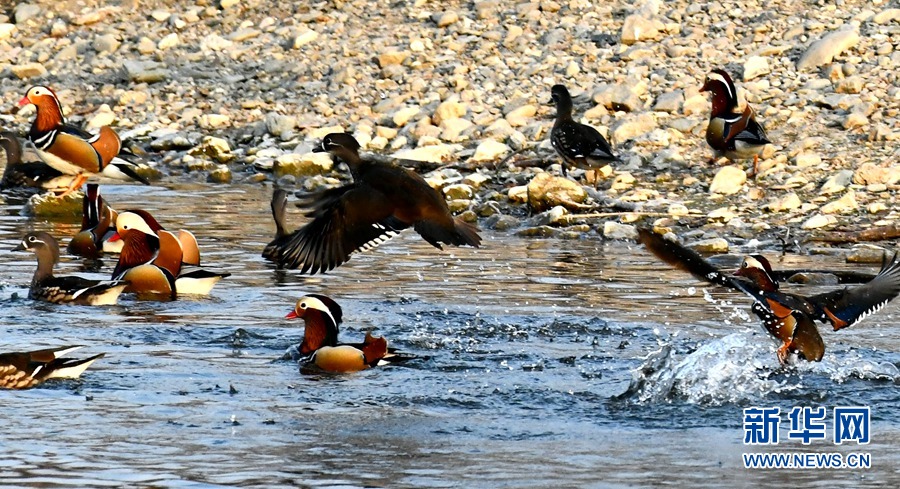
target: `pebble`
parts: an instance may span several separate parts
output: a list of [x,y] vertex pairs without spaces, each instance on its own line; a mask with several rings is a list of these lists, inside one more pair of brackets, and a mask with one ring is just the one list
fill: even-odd
[[31,63],[18,64],[10,67],[13,74],[20,79],[26,79],[40,77],[47,74],[47,70],[42,63],[33,62]]
[[659,31],[664,28],[661,22],[648,19],[638,14],[633,14],[626,17],[621,31],[620,40],[624,45],[630,45],[640,41],[656,39],[660,35]]
[[729,242],[723,238],[710,238],[708,239],[700,240],[687,245],[691,248],[700,253],[727,253],[729,250]]
[[856,199],[856,193],[852,190],[850,190],[840,198],[821,207],[821,212],[827,214],[842,214],[857,210],[859,206]]
[[748,81],[771,72],[768,61],[768,58],[760,56],[751,56],[745,62],[743,66],[743,80]]
[[432,16],[432,20],[435,22],[438,27],[446,27],[451,25],[455,23],[460,19],[457,13],[453,11],[445,11],[447,12],[437,13]]
[[709,192],[714,194],[731,195],[740,191],[743,187],[747,180],[746,173],[740,167],[733,165],[723,167],[717,172],[710,185]]
[[804,221],[801,225],[801,229],[807,230],[816,229],[832,225],[838,222],[834,216],[821,214],[817,214]]
[[541,212],[558,205],[567,206],[574,204],[580,204],[586,200],[587,193],[582,186],[573,181],[566,178],[554,176],[544,172],[540,172],[528,183],[526,192],[529,205],[534,212]]
[[436,144],[434,145],[424,146],[411,149],[405,149],[398,151],[392,155],[394,158],[418,161],[425,161],[437,163],[443,163],[453,159],[457,152],[462,150],[461,146],[454,144]]
[[602,234],[606,239],[625,240],[636,240],[638,237],[637,229],[634,225],[623,224],[613,221],[604,221]]
[[855,30],[841,30],[827,35],[812,44],[801,56],[797,63],[797,71],[806,71],[832,62],[834,57],[839,55],[848,49],[857,45],[860,40],[860,34]]
[[232,173],[230,169],[227,165],[222,164],[217,166],[212,170],[208,173],[207,181],[213,183],[223,183],[221,184],[231,183],[232,179]]
[[11,23],[0,23],[0,42],[11,38],[16,29],[15,25]]
[[853,177],[853,170],[842,170],[827,179],[820,190],[821,195],[829,195],[835,193],[841,192],[852,183]]
[[318,39],[319,35],[316,31],[309,30],[300,34],[295,37],[292,45],[294,49],[298,49],[309,44]]
[[495,161],[503,157],[511,151],[511,148],[505,144],[492,139],[486,139],[479,143],[470,161],[479,162],[486,162]]

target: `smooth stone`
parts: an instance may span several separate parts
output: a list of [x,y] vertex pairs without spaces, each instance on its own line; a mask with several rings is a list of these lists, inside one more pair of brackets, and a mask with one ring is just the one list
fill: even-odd
[[9,23],[0,23],[0,41],[9,40],[12,36],[13,32],[15,32],[17,28],[16,28],[15,24]]
[[620,41],[626,45],[630,45],[639,41],[656,39],[659,35],[659,31],[664,28],[661,22],[648,19],[638,14],[631,14],[625,18],[620,37]]
[[227,163],[235,158],[231,151],[230,145],[226,139],[210,136],[205,136],[197,146],[188,151],[188,155],[193,156],[203,156],[208,157],[220,163]]
[[816,68],[833,61],[834,57],[859,43],[860,39],[859,33],[855,30],[843,30],[828,34],[818,41],[815,42],[806,50],[797,63],[797,70],[800,71]]
[[180,41],[179,37],[177,33],[170,33],[161,39],[157,44],[157,48],[160,50],[165,50],[173,48],[179,45]]
[[400,65],[411,55],[410,51],[403,51],[391,50],[378,55],[377,60],[379,67],[384,68],[390,66]]
[[473,188],[477,189],[481,187],[490,180],[490,177],[484,174],[476,172],[468,175],[463,179],[463,183],[467,184]]
[[231,183],[233,175],[231,171],[227,165],[219,165],[210,172],[207,177],[207,181],[213,183]]
[[405,159],[417,161],[425,161],[437,163],[443,163],[454,159],[456,154],[464,148],[457,144],[434,144],[436,145],[422,146],[410,149],[403,149],[393,154],[392,157],[400,159]]
[[496,161],[510,152],[511,148],[505,144],[492,139],[484,139],[477,147],[474,154],[470,159],[471,161],[478,162]]
[[324,153],[309,153],[303,154],[293,153],[289,153],[278,156],[275,160],[272,170],[277,179],[285,175],[292,175],[296,177],[318,175],[323,175],[329,172],[333,169],[333,161],[329,154]]
[[645,112],[619,121],[612,131],[612,140],[616,144],[620,144],[628,140],[635,139],[650,132],[657,127],[657,119],[650,113]]
[[603,225],[603,229],[602,233],[605,239],[628,240],[637,240],[638,237],[637,228],[632,225],[624,224],[613,221],[606,221]]
[[856,263],[881,264],[886,256],[890,256],[885,249],[876,246],[868,245],[855,246],[850,250],[846,257],[846,261],[849,263]]
[[653,106],[653,110],[658,112],[677,113],[684,102],[684,92],[681,90],[675,90],[675,91],[663,93],[656,100]]
[[495,214],[484,220],[484,228],[500,231],[506,231],[520,226],[521,222],[519,218],[504,214]]
[[269,134],[280,137],[285,134],[290,133],[296,128],[297,122],[297,118],[293,116],[275,113],[273,112],[266,115],[265,120],[265,125]]
[[807,230],[816,229],[828,226],[837,223],[837,220],[834,216],[821,214],[816,214],[805,221],[801,225],[801,229]]
[[722,168],[717,172],[710,185],[709,191],[716,194],[729,195],[735,194],[741,190],[746,182],[746,173],[739,167],[735,165],[730,165]]
[[700,253],[726,253],[729,249],[729,242],[723,238],[709,238],[711,239],[700,240],[689,245],[689,247]]
[[472,187],[463,183],[455,184],[444,186],[442,189],[445,197],[449,199],[460,199],[471,200],[474,196],[474,191]]
[[318,39],[319,35],[316,31],[311,30],[301,33],[295,37],[292,44],[294,49],[298,49]]
[[453,11],[445,11],[447,12],[437,13],[432,15],[432,19],[438,27],[446,27],[455,23],[460,19],[457,13]]
[[46,69],[41,63],[33,62],[31,63],[25,63],[11,66],[10,69],[15,76],[20,79],[26,79],[43,76],[48,73]]
[[432,116],[432,123],[437,126],[441,125],[443,121],[450,119],[461,118],[467,113],[468,108],[466,104],[455,100],[450,100],[441,103],[435,110],[434,114]]
[[51,192],[35,194],[30,197],[20,212],[25,216],[48,217],[70,217],[82,215],[82,208],[83,194],[80,190],[71,193],[64,197],[60,198],[56,196]]
[[822,161],[821,157],[815,153],[811,153],[805,152],[797,155],[794,160],[795,165],[799,168],[804,168],[816,166],[820,165]]
[[506,121],[513,127],[520,127],[525,126],[530,123],[530,119],[534,117],[537,112],[537,108],[533,105],[528,104],[517,108],[509,112],[505,117]]
[[784,196],[771,200],[763,206],[764,209],[771,212],[780,212],[793,210],[798,208],[803,204],[800,198],[794,191]]
[[832,214],[845,213],[856,210],[859,206],[856,200],[856,193],[852,190],[850,190],[842,197],[823,206],[820,211],[826,214]]
[[743,77],[744,81],[748,81],[771,72],[767,58],[760,56],[750,56],[743,66]]
[[853,170],[842,170],[827,179],[820,190],[820,194],[827,195],[843,191],[848,186],[852,183],[853,177]]
[[43,11],[42,7],[38,5],[27,3],[18,3],[14,9],[14,18],[16,24],[21,24],[33,18],[38,18]]
[[553,176],[545,172],[540,172],[527,184],[527,197],[531,209],[537,213],[559,205],[565,205],[579,204],[585,201],[587,197],[587,193],[581,185],[566,178]]

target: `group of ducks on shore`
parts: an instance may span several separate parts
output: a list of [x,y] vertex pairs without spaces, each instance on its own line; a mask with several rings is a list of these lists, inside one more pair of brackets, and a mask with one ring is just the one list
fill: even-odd
[[[480,246],[481,238],[474,226],[452,216],[443,196],[414,171],[389,163],[361,158],[359,143],[348,133],[328,134],[314,151],[327,152],[348,166],[353,181],[339,187],[301,196],[300,205],[309,221],[291,234],[285,224],[287,192],[276,188],[271,204],[277,234],[261,255],[278,266],[312,274],[331,270],[346,262],[352,254],[377,247],[410,226],[431,245]],[[28,297],[57,303],[114,304],[122,291],[174,300],[179,294],[207,294],[216,282],[229,274],[201,268],[197,240],[189,231],[168,232],[148,212],[137,209],[116,213],[103,201],[95,184],[89,184],[84,198],[82,229],[66,247],[71,254],[95,258],[105,251],[120,253],[110,281],[91,281],[77,277],[54,277],[53,268],[60,258],[58,241],[46,232],[29,232],[16,249],[33,251],[39,260]],[[760,255],[749,256],[734,275],[723,274],[696,253],[648,229],[639,230],[640,241],[659,258],[706,281],[744,292],[754,300],[752,311],[759,316],[768,332],[781,342],[777,358],[785,364],[792,352],[807,360],[820,361],[825,347],[813,321],[827,321],[837,330],[855,324],[900,294],[900,258],[895,254],[872,280],[861,286],[808,297],[780,292],[768,261]],[[47,188],[48,182],[69,176],[64,194],[79,188],[88,176],[98,174],[147,182],[135,172],[133,154],[122,152],[122,143],[112,129],[104,126],[95,136],[65,124],[59,100],[50,88],[38,86],[30,88],[19,105],[35,104],[37,112],[27,139],[42,160],[29,167],[15,162],[21,150],[14,135],[2,134],[8,162],[3,184],[18,183]],[[338,344],[338,331],[343,311],[333,299],[313,293],[298,300],[288,317],[305,320],[304,338],[292,355],[305,366],[333,372],[350,372],[411,357],[389,349],[386,340],[368,335],[361,344]],[[716,155],[735,160],[753,158],[755,174],[759,154],[769,141],[749,106],[739,111],[737,91],[728,73],[713,69],[701,89],[712,93],[712,110],[706,138]],[[563,85],[554,85],[550,92],[558,113],[549,138],[565,165],[594,169],[617,159],[607,141],[593,128],[573,120],[571,95]],[[60,359],[74,347],[0,355],[0,387],[28,387],[53,376],[78,376],[97,356],[82,360]]]

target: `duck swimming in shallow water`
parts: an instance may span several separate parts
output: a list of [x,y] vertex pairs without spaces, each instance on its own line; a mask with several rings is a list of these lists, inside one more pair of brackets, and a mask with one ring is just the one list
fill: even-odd
[[66,346],[64,347],[23,352],[0,353],[0,388],[13,389],[24,389],[33,387],[47,380],[57,378],[78,378],[96,360],[103,357],[103,353],[82,359],[66,359],[62,357],[75,350],[82,348],[81,346]]

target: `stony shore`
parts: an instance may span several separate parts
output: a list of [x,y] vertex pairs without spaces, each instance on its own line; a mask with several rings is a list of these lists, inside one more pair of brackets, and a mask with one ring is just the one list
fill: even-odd
[[[31,84],[45,84],[56,90],[71,122],[95,129],[108,124],[146,152],[146,160],[163,181],[272,182],[305,191],[348,178],[325,157],[309,153],[316,141],[331,131],[353,132],[366,151],[387,157],[427,161],[419,169],[447,195],[453,209],[486,227],[533,235],[633,237],[637,220],[671,229],[714,252],[757,238],[765,243],[791,230],[792,238],[892,224],[898,216],[900,87],[896,67],[900,62],[900,9],[882,0],[733,2],[644,1],[436,2],[205,0],[179,1],[30,1],[0,8],[0,126],[25,132],[34,110],[14,111],[15,104]],[[729,71],[775,143],[766,148],[757,179],[746,180],[747,164],[710,163],[711,153],[703,137],[711,104],[699,89],[708,70],[719,67]],[[598,192],[562,178],[548,136],[555,110],[546,104],[552,84],[565,83],[575,98],[576,117],[607,135],[623,162],[602,171]],[[615,213],[597,202],[612,198],[635,212]],[[523,202],[529,198],[540,215],[529,217]],[[541,197],[551,187],[558,196]]]

